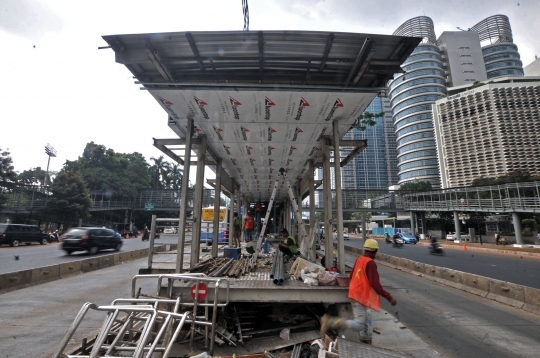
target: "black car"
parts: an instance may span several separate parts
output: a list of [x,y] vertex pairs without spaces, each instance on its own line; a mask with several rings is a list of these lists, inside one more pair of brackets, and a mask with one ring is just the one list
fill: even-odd
[[41,231],[38,226],[34,225],[14,224],[0,224],[0,244],[8,244],[11,246],[18,246],[22,243],[29,245],[33,242],[39,243],[43,245],[49,243],[49,236]]
[[88,251],[89,254],[95,254],[102,250],[109,249],[113,249],[118,252],[122,246],[123,242],[120,236],[114,231],[109,229],[103,228],[83,227],[85,228],[73,228],[61,236],[62,244],[61,249],[65,251],[68,255],[76,251]]

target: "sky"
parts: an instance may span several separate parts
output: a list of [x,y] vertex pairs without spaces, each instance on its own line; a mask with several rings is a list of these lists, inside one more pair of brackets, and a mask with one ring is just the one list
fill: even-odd
[[[0,42],[3,48],[0,64],[0,77],[3,83],[0,93],[0,148],[10,150],[15,168],[19,172],[39,166],[46,169],[48,157],[43,149],[48,142],[59,154],[50,160],[50,170],[59,171],[67,160],[76,160],[88,142],[94,142],[123,153],[139,152],[149,159],[163,154],[152,145],[152,138],[174,138],[174,133],[167,127],[167,115],[149,94],[136,85],[130,72],[122,65],[114,63],[114,53],[111,49],[98,50],[98,46],[107,46],[100,36],[116,34],[189,31],[243,30],[242,0],[153,1],[121,0],[93,1],[59,0],[0,0]],[[352,0],[249,0],[250,30],[302,30],[390,34],[405,21],[415,16],[426,15],[433,19],[437,36],[444,31],[456,31],[456,27],[469,28],[490,15],[503,14],[510,18],[514,39],[525,67],[540,53],[540,22],[535,18],[540,12],[540,0],[522,0],[518,2],[492,0],[444,0],[382,0],[374,1]],[[193,182],[195,169],[190,176]]]

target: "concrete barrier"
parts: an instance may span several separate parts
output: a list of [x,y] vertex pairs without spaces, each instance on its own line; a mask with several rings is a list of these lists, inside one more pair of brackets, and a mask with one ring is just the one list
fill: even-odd
[[[73,275],[97,270],[103,268],[111,267],[120,263],[141,258],[148,256],[149,248],[132,251],[116,253],[102,256],[93,257],[82,260],[74,261],[60,264],[8,273],[0,274],[0,294],[18,289],[52,281]],[[154,249],[164,252],[167,248],[163,245]],[[177,245],[170,245],[170,247],[176,249]]]
[[540,289],[537,289],[525,286],[524,289],[524,305],[522,308],[525,310],[533,312],[540,315]]
[[20,287],[27,287],[30,285],[31,279],[32,270],[21,270],[23,271],[12,272],[10,273],[0,274],[0,292],[8,292],[16,289]]
[[53,265],[32,269],[31,270],[30,284],[32,285],[44,283],[56,280],[60,278],[60,265]]
[[524,286],[511,283],[499,280],[493,279],[489,279],[489,293],[487,296],[487,298],[519,308],[522,308],[525,302]]
[[59,265],[59,272],[60,278],[67,277],[74,274],[78,274],[81,273],[81,262],[79,261],[71,261],[73,262],[64,263]]

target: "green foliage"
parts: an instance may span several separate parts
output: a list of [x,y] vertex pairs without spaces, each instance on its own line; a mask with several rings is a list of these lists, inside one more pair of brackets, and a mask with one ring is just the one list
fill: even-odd
[[86,146],[81,157],[74,161],[67,161],[64,165],[63,172],[80,173],[86,182],[89,190],[101,190],[110,192],[113,195],[133,197],[137,195],[141,190],[150,188],[151,179],[148,170],[149,165],[141,154],[136,152],[131,154],[115,153],[113,149],[108,149],[104,146],[90,142]]
[[407,182],[401,185],[399,190],[402,191],[428,191],[432,189],[432,184],[429,182],[425,181],[421,181],[417,179],[416,180]]
[[4,207],[8,199],[6,194],[9,190],[8,187],[13,186],[17,181],[17,174],[14,170],[13,162],[9,150],[3,151],[0,147],[0,210]]
[[26,185],[44,185],[46,178],[46,183],[50,185],[52,183],[51,176],[57,174],[57,172],[51,172],[47,173],[47,171],[41,169],[41,167],[37,167],[32,169],[26,170],[18,175],[19,183]]
[[536,220],[534,219],[524,219],[521,221],[522,225],[533,226],[533,228],[536,224]]
[[529,181],[540,180],[540,176],[533,176],[526,170],[522,170],[518,169],[503,176],[495,178],[487,178],[481,177],[476,179],[472,181],[472,186],[483,186],[496,185],[508,183],[526,182]]
[[373,126],[377,123],[375,119],[381,118],[384,116],[385,112],[375,113],[368,112],[366,111],[358,117],[354,125],[354,127],[360,130],[365,131],[369,126]]
[[81,218],[85,218],[89,216],[88,211],[92,203],[88,188],[80,172],[69,171],[60,173],[53,182],[52,189],[53,194],[49,201],[49,207],[52,212],[60,217],[63,222],[68,222]]

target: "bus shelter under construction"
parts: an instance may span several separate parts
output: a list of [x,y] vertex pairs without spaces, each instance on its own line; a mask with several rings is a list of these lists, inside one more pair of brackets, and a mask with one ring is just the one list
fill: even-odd
[[[335,203],[341,203],[341,168],[370,144],[364,140],[341,140],[375,96],[386,94],[386,84],[393,74],[403,71],[400,66],[422,39],[413,37],[308,31],[178,32],[178,33],[111,35],[102,37],[112,49],[117,63],[124,64],[142,86],[165,112],[161,118],[148,119],[149,127],[167,124],[175,134],[173,137],[154,139],[154,146],[184,167],[184,178],[188,178],[191,166],[196,166],[196,184],[193,198],[193,217],[188,219],[188,206],[181,200],[188,197],[188,180],[182,180],[177,251],[167,267],[162,265],[160,270],[150,265],[145,272],[149,274],[134,279],[134,289],[129,300],[114,302],[111,306],[84,306],[76,320],[81,320],[89,309],[106,312],[108,317],[90,349],[94,357],[102,353],[132,352],[132,357],[180,356],[188,352],[174,346],[183,341],[197,351],[197,343],[214,354],[215,345],[222,343],[229,348],[243,346],[252,353],[292,345],[316,338],[318,322],[312,320],[330,303],[348,304],[347,286],[310,286],[295,278],[299,276],[299,263],[312,266],[317,260],[314,242],[315,189],[322,184],[325,240],[322,246],[333,253],[332,225],[330,225],[334,209],[337,229],[337,268],[341,273],[346,273],[342,205],[335,205],[333,210],[331,188],[335,186]],[[215,172],[217,178],[206,183],[215,188],[214,207],[219,209],[221,193],[229,197],[229,213],[248,208],[258,201],[267,209],[261,213],[265,219],[261,233],[271,217],[276,225],[283,227],[299,239],[300,257],[287,263],[277,251],[275,256],[264,254],[262,234],[252,248],[252,254],[236,260],[218,257],[218,240],[213,240],[211,254],[200,259],[201,213],[203,208],[203,183],[205,166]],[[248,343],[262,331],[281,333],[284,324],[290,331],[292,341]],[[143,296],[135,288],[137,279],[151,279],[158,282],[158,292]],[[310,228],[304,227],[301,219],[302,200],[309,196]],[[214,210],[214,239],[218,237],[219,210]],[[323,167],[322,183],[314,180],[314,169]],[[188,222],[193,227],[191,243],[185,241]],[[343,157],[339,147],[355,147]],[[69,334],[64,339],[64,348],[71,337]],[[334,266],[332,260],[326,260],[326,266]],[[262,321],[266,326],[257,326]]]

